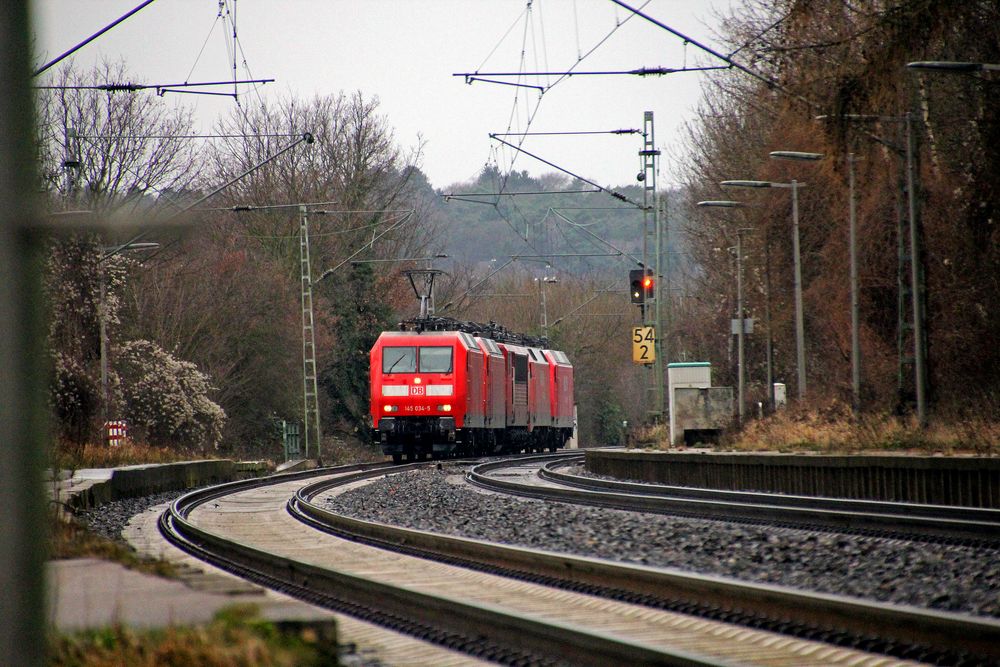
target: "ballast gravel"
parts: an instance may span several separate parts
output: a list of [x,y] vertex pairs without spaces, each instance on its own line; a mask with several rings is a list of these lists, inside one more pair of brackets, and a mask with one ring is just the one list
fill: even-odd
[[365,520],[531,548],[688,571],[749,581],[975,615],[1000,617],[1000,552],[992,549],[750,525],[590,507],[502,495],[475,489],[461,482],[462,469],[449,466],[442,470],[424,469],[391,475],[326,500],[330,510]]
[[145,496],[117,500],[102,505],[95,509],[76,512],[78,519],[90,530],[109,539],[121,541],[123,530],[133,516],[141,513],[154,506],[172,501],[191,490],[171,491]]

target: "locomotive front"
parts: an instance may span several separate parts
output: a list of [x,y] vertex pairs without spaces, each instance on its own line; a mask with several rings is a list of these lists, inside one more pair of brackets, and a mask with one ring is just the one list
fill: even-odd
[[383,332],[370,352],[371,417],[373,441],[381,446],[383,452],[398,463],[405,456],[411,460],[433,455],[446,455],[456,449],[456,429],[462,429],[465,413],[466,362],[463,354],[465,350],[457,332]]

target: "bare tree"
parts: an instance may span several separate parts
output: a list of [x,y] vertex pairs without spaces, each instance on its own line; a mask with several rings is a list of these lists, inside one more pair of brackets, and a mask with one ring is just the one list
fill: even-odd
[[150,207],[156,194],[186,190],[198,178],[199,171],[191,141],[180,137],[191,133],[191,111],[182,107],[170,107],[160,98],[147,91],[131,92],[96,90],[88,87],[128,81],[130,76],[123,63],[106,63],[82,75],[70,67],[60,70],[53,85],[60,88],[39,90],[37,103],[39,164],[44,188],[53,195],[75,202],[75,206],[104,213],[126,214],[132,207],[121,208],[128,201]]
[[[971,382],[986,394],[998,392],[1000,355],[967,354],[969,349],[997,350],[998,311],[984,305],[1000,299],[997,225],[998,89],[989,76],[914,75],[904,65],[914,60],[998,61],[998,5],[987,1],[927,3],[919,0],[807,2],[750,0],[728,17],[722,39],[738,57],[780,85],[781,89],[727,72],[707,86],[702,116],[692,128],[688,144],[692,157],[686,174],[691,200],[740,198],[754,205],[745,222],[754,228],[746,270],[752,282],[767,281],[778,373],[787,370],[791,310],[788,303],[788,198],[775,192],[723,191],[714,184],[723,179],[806,180],[810,186],[799,193],[808,368],[814,397],[847,398],[850,386],[850,290],[843,271],[847,260],[847,152],[856,154],[861,301],[862,390],[866,404],[887,408],[896,402],[901,351],[897,344],[910,317],[898,307],[900,253],[906,254],[906,205],[902,174],[905,143],[901,120],[907,112],[915,114],[923,231],[921,262],[926,269],[932,392],[941,403],[961,404]],[[691,250],[701,265],[699,297],[709,309],[698,316],[709,319],[720,308],[731,271],[711,255],[727,232],[717,213],[692,210]],[[810,168],[767,160],[767,152],[780,149],[824,152],[828,160]],[[889,117],[881,123],[851,121],[857,114]],[[726,350],[719,344],[713,354],[724,359]],[[817,114],[831,119],[819,124]]]

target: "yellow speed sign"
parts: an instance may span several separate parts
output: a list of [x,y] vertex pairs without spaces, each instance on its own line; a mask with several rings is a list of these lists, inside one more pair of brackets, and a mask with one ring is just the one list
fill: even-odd
[[639,364],[651,364],[655,362],[655,328],[651,326],[647,327],[634,327],[631,329],[632,349],[632,358],[634,363]]

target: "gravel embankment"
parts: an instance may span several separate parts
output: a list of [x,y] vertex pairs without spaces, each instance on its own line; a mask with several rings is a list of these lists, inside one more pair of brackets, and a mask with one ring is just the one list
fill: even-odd
[[460,483],[455,467],[442,470],[423,470],[394,475],[328,500],[333,511],[367,520],[533,548],[678,569],[750,581],[1000,618],[1000,553],[992,550],[728,523],[587,507],[484,493]]
[[169,502],[191,490],[165,492],[148,496],[120,500],[105,504],[95,509],[78,512],[77,516],[81,522],[94,532],[110,539],[122,541],[122,531],[132,517],[154,506]]

